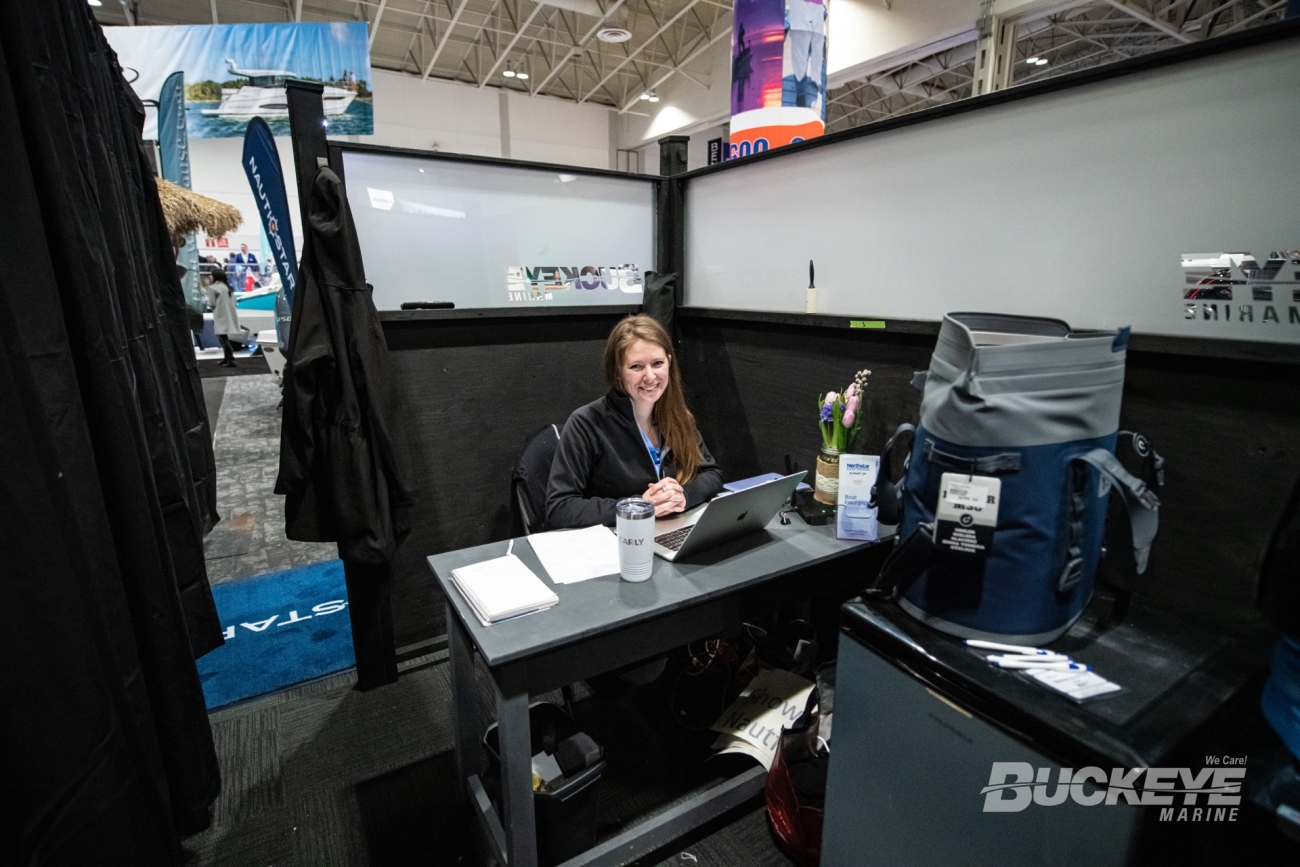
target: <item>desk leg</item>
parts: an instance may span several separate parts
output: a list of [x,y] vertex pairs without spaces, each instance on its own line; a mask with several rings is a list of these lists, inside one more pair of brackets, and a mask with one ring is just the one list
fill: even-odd
[[522,676],[517,676],[508,669],[494,680],[498,717],[498,729],[501,754],[501,802],[506,839],[508,867],[536,867],[538,860],[532,786],[531,760],[532,756],[529,711],[529,696]]
[[457,768],[461,798],[465,793],[465,781],[472,775],[480,773],[480,758],[477,688],[475,679],[473,649],[467,632],[455,612],[452,604],[449,600],[446,604],[446,623],[451,682],[452,716],[457,754]]

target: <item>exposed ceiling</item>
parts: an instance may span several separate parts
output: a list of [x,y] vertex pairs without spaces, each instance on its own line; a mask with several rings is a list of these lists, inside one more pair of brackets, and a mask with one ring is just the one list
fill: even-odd
[[[1282,20],[1286,3],[1275,0],[1083,0],[1057,4],[1049,11],[1010,20],[1015,27],[1011,85],[1036,81]],[[904,57],[828,92],[827,129],[836,131],[908,113],[971,95],[978,33],[974,30],[925,51]],[[1046,62],[1029,62],[1032,57]]]
[[[652,91],[677,73],[709,86],[702,72],[689,68],[714,44],[731,36],[731,3],[727,0],[494,0],[103,0],[95,15],[104,25],[139,25],[275,22],[365,21],[371,25],[371,66],[426,78],[451,80],[616,107],[623,111],[635,109],[643,92]],[[631,36],[620,44],[602,41],[597,34],[617,27]]]
[[[679,74],[707,88],[708,51],[719,42],[731,42],[731,0],[430,0],[103,0],[94,13],[105,24],[189,24],[304,21],[365,21],[371,25],[371,66],[425,78],[436,78],[635,110],[643,95]],[[1281,20],[1286,0],[1063,0],[1048,9],[1010,20],[1015,27],[1013,86]],[[827,124],[829,132],[856,126],[967,97],[971,92],[978,32],[972,31],[897,58],[828,92]],[[620,43],[603,42],[596,34],[613,27],[628,31],[630,38]],[[1025,62],[1032,57],[1048,60],[1045,64]]]

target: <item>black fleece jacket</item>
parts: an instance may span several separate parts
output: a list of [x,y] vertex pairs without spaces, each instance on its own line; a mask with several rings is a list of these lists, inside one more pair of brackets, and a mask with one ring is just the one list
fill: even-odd
[[[640,496],[658,477],[633,415],[631,399],[621,391],[612,390],[604,396],[574,411],[564,427],[550,473],[546,505],[547,526],[552,529],[615,524],[615,503],[622,498]],[[698,441],[704,460],[691,480],[683,486],[688,510],[714,497],[722,489],[722,474],[700,436]],[[670,448],[663,456],[662,477],[675,476],[676,470]]]
[[329,168],[320,168],[313,178],[308,219],[284,377],[284,397],[279,474],[274,491],[285,496],[286,537],[298,541],[337,541],[343,559],[369,565],[385,564],[410,530],[409,508],[414,501],[413,473],[398,394],[380,321],[365,278],[359,243],[341,180]]

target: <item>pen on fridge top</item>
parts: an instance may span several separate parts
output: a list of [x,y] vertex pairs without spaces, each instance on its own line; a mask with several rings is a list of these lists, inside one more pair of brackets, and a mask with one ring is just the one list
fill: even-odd
[[1064,654],[1048,654],[1044,656],[1020,656],[1016,654],[995,655],[983,657],[992,663],[1023,663],[1027,666],[1042,666],[1046,663],[1072,663],[1075,661]]
[[992,665],[1005,669],[1011,669],[1031,671],[1086,671],[1090,670],[1089,666],[1082,664],[1065,661],[1038,662],[1027,659],[1008,659],[994,660],[990,659]]
[[1038,648],[1000,643],[980,640],[967,640],[963,642],[968,646],[974,648],[1001,651],[1011,653],[1029,655],[1059,655],[1052,651]]

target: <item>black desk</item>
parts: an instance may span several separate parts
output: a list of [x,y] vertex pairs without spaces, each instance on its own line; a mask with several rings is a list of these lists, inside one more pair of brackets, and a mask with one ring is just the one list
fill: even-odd
[[[507,543],[501,542],[429,557],[428,562],[447,599],[447,615],[459,776],[465,780],[473,807],[499,860],[511,867],[534,867],[537,860],[531,781],[529,696],[637,661],[738,625],[744,618],[786,602],[837,592],[844,598],[866,585],[885,549],[866,543],[836,540],[831,526],[810,527],[797,520],[785,527],[774,519],[767,529],[704,552],[689,563],[672,563],[656,557],[652,579],[642,583],[623,582],[616,574],[570,585],[551,585],[561,600],[553,609],[484,628],[451,582],[452,569],[505,554]],[[761,792],[765,774],[760,767],[706,791],[565,863],[570,866],[624,863],[649,852]],[[498,817],[480,782],[480,752],[472,653],[477,648],[494,678],[502,764],[502,818]],[[525,538],[514,544],[514,553],[549,585],[549,578]]]

